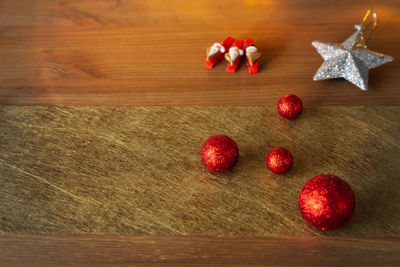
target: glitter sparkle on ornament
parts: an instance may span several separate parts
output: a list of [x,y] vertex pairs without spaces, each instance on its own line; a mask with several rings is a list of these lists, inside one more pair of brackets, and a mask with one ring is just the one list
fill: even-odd
[[303,104],[301,100],[298,96],[292,94],[288,94],[284,96],[278,101],[277,107],[278,113],[283,117],[290,120],[296,118],[302,112],[303,108]]
[[269,152],[266,157],[266,164],[270,171],[276,174],[283,174],[287,172],[292,168],[293,162],[293,158],[290,152],[286,149],[281,147],[277,147],[269,151]]
[[369,70],[394,60],[392,57],[372,51],[368,49],[366,41],[377,25],[377,16],[374,10],[370,9],[368,11],[360,25],[354,25],[357,31],[345,41],[340,44],[323,43],[318,41],[313,41],[312,44],[323,58],[324,62],[314,76],[314,80],[322,80],[338,78],[343,78],[364,90],[368,90],[368,82]]
[[348,222],[352,216],[355,209],[355,199],[353,191],[349,185],[344,181],[336,176],[327,174],[325,175],[321,174],[309,180],[302,188],[298,197],[298,204],[302,215],[305,221],[316,228],[322,230],[331,230],[339,228]]
[[201,152],[201,157],[204,164],[210,171],[215,172],[224,172],[233,168],[237,161],[239,156],[239,152],[238,147],[234,140],[227,136],[223,135],[215,135],[206,140],[202,147]]

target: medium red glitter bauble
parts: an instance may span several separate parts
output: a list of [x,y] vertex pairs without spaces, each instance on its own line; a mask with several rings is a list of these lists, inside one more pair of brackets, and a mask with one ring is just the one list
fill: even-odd
[[290,120],[295,118],[302,112],[303,108],[303,104],[300,98],[295,95],[291,94],[288,94],[284,96],[278,101],[277,107],[278,113],[283,117]]
[[349,221],[355,209],[355,196],[350,186],[343,180],[335,176],[327,174],[328,175],[318,175],[308,181],[301,190],[298,199],[298,204],[303,218],[311,225],[321,230],[332,230],[341,227]]
[[269,152],[266,157],[266,164],[267,166],[273,173],[278,174],[282,174],[288,172],[291,168],[293,164],[293,159],[291,153],[286,149],[281,147],[277,147],[269,151]]
[[215,135],[206,140],[202,147],[201,152],[201,157],[204,164],[210,171],[215,172],[223,172],[232,169],[235,165],[237,161],[239,156],[239,152],[238,147],[234,140],[227,136],[223,135]]

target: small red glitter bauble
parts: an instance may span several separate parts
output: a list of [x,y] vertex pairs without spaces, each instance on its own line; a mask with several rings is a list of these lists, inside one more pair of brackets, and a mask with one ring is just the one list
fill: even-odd
[[343,180],[335,176],[327,174],[328,175],[318,175],[308,181],[301,190],[298,199],[298,204],[303,218],[311,225],[321,230],[332,230],[341,227],[349,221],[355,209],[355,196],[350,186]]
[[266,157],[266,164],[267,166],[273,173],[278,174],[282,174],[288,172],[291,168],[293,164],[293,159],[291,153],[286,149],[281,147],[277,147],[271,150],[270,150]]
[[202,147],[201,152],[201,157],[204,164],[210,171],[215,172],[223,172],[232,169],[235,165],[237,161],[239,156],[239,152],[238,147],[234,140],[227,136],[223,135],[215,135],[206,140]]
[[295,118],[302,112],[303,108],[303,104],[300,98],[295,95],[291,94],[288,94],[284,96],[278,101],[277,107],[278,113],[283,117],[290,120]]

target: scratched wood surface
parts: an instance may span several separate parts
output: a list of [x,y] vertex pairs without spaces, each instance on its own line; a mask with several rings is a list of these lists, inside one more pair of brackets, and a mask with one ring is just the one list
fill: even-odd
[[[205,0],[201,1],[169,0],[134,1],[122,0],[74,0],[64,1],[42,0],[1,0],[0,8],[0,104],[53,105],[189,105],[256,105],[275,104],[280,96],[289,92],[298,94],[311,105],[400,105],[400,67],[399,60],[371,71],[370,76],[370,90],[365,93],[344,80],[317,82],[311,80],[323,60],[311,45],[311,41],[341,42],[354,32],[353,25],[360,22],[368,8],[375,7],[381,23],[369,43],[371,49],[400,58],[400,36],[398,31],[400,24],[400,0],[321,1],[317,0],[257,0],[225,1]],[[212,70],[205,69],[203,59],[206,47],[217,41],[222,41],[228,34],[236,38],[253,38],[263,55],[260,75],[249,76],[243,64],[237,74],[225,73],[225,63]]]
[[[400,237],[399,157],[400,107],[329,107],[307,108],[296,121],[288,121],[280,117],[272,107],[169,107],[30,107],[2,106],[0,110],[0,215],[0,231],[4,233],[47,234],[117,233],[141,235],[264,236],[285,236],[306,237],[324,235],[348,237]],[[303,184],[312,177],[321,173],[335,174],[347,181],[355,191],[357,207],[351,222],[340,230],[327,233],[314,230],[303,221],[297,208],[297,196]],[[234,170],[224,174],[212,174],[201,163],[200,150],[203,143],[210,135],[225,134],[235,139],[240,149],[240,159]],[[265,167],[265,154],[276,145],[286,147],[294,154],[294,168],[286,175],[274,175]]]

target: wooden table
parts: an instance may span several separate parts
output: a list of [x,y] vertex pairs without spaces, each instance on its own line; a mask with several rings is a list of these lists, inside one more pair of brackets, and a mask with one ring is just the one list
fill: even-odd
[[[102,264],[107,265],[158,265],[174,266],[179,263],[192,266],[227,264],[281,265],[400,264],[400,157],[400,106],[399,46],[400,6],[398,1],[279,1],[272,0],[220,1],[115,1],[101,0],[71,1],[4,1],[0,1],[0,210],[0,262],[7,264],[64,265]],[[311,45],[311,41],[340,42],[348,37],[369,7],[375,7],[381,23],[369,42],[370,48],[395,57],[395,61],[370,72],[369,90],[364,92],[343,80],[313,82],[312,77],[323,61]],[[305,181],[320,173],[330,173],[340,176],[354,188],[357,201],[356,212],[348,225],[333,232],[319,232],[307,225],[299,215],[296,198]],[[210,70],[204,67],[205,48],[214,42],[223,40],[228,34],[238,38],[253,38],[263,55],[259,74],[250,76],[244,63],[236,74],[225,72],[225,62]],[[240,161],[233,171],[218,175],[208,172],[201,163],[199,151],[203,142],[213,134],[226,134],[235,139],[240,149]],[[285,146],[294,154],[295,166],[286,176],[272,175],[265,166],[265,154],[275,146]],[[275,105],[279,98],[286,93],[294,93],[301,97],[305,105],[304,113],[296,121],[287,121],[277,115]]]

